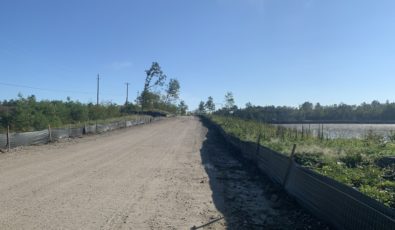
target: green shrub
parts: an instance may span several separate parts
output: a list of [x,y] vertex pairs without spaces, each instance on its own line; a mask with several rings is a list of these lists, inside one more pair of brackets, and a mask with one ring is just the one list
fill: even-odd
[[359,189],[361,192],[375,199],[388,206],[393,207],[394,207],[394,194],[392,191],[392,193],[388,191],[380,189],[377,187],[372,186],[368,185],[361,185],[361,186]]
[[322,159],[322,154],[316,153],[296,153],[295,156],[295,161],[300,164],[307,167],[312,168],[322,168],[325,164],[323,157]]
[[363,162],[363,158],[361,154],[357,154],[347,153],[347,154],[339,159],[343,162],[344,162],[347,167],[354,168],[361,164]]

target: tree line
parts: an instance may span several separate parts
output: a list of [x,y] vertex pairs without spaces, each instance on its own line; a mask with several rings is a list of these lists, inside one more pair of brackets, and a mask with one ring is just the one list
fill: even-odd
[[237,117],[248,120],[255,120],[270,123],[301,123],[305,122],[330,123],[330,122],[337,123],[382,123],[386,122],[391,123],[395,122],[395,103],[387,101],[384,103],[375,100],[370,103],[363,103],[359,105],[348,105],[343,103],[331,105],[322,105],[319,103],[314,104],[310,102],[305,102],[298,107],[284,106],[258,106],[247,103],[244,108],[238,108],[235,104],[235,100],[232,93],[228,92],[225,96],[222,108],[215,110],[208,109],[207,105],[215,104],[211,96],[207,102],[200,102],[198,109],[194,112],[199,113],[212,113],[220,115],[236,116]]
[[35,95],[24,97],[20,93],[16,99],[0,101],[0,131],[6,130],[8,126],[14,131],[20,132],[38,130],[47,128],[49,124],[53,127],[58,127],[69,124],[73,124],[118,117],[130,114],[159,114],[157,113],[165,114],[167,113],[185,115],[187,113],[188,107],[184,101],[179,99],[180,87],[180,82],[176,79],[170,79],[166,81],[167,77],[163,72],[157,62],[154,62],[150,68],[146,70],[145,83],[142,92],[138,97],[134,103],[127,102],[123,105],[119,105],[111,102],[97,104],[89,103],[82,103],[78,101],[73,101],[68,97],[66,101],[58,100],[44,100],[38,101]]
[[38,101],[34,95],[23,97],[20,93],[17,99],[5,100],[0,103],[0,129],[5,130],[9,125],[12,131],[30,131],[43,129],[47,128],[49,124],[54,127],[58,127],[63,125],[89,121],[92,120],[104,119],[121,116],[121,111],[119,106],[111,103],[101,104],[97,106],[91,103],[86,104],[76,101],[72,101],[69,97],[66,101],[56,100],[46,100]]
[[280,123],[287,122],[325,122],[344,123],[383,122],[395,122],[395,103],[385,102],[387,103],[381,103],[378,101],[373,101],[370,103],[363,103],[359,105],[336,104],[324,106],[318,103],[314,104],[310,102],[306,102],[298,107],[278,106],[254,106],[248,103],[244,109],[236,110],[234,115],[246,119],[260,120],[266,122]]

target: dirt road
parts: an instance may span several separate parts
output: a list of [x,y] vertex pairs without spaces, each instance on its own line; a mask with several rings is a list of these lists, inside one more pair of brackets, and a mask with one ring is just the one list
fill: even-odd
[[225,154],[227,150],[224,146],[217,145],[217,139],[209,139],[207,130],[196,117],[182,117],[169,119],[142,126],[117,131],[106,134],[42,146],[29,147],[9,153],[0,155],[0,229],[190,229],[194,226],[199,227],[208,224],[205,228],[213,229],[238,228],[244,225],[261,227],[271,221],[280,212],[269,206],[267,195],[242,169],[239,163]]
[[207,175],[201,162],[200,151],[203,136],[203,129],[193,117],[168,120],[116,132],[106,136],[89,137],[76,143],[68,143],[49,146],[34,147],[23,151],[0,156],[0,229],[117,229],[170,228],[185,229],[204,222],[219,215],[211,200],[211,189],[207,182]]

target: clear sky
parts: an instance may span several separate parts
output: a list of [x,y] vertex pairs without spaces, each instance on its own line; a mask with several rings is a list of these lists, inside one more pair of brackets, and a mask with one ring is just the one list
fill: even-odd
[[[72,99],[87,102],[96,102],[96,74],[101,74],[101,101],[125,103],[125,82],[130,82],[130,99],[134,100],[137,92],[143,88],[144,71],[156,60],[168,76],[179,80],[181,84],[181,96],[193,110],[199,101],[213,95],[215,102],[222,103],[225,91],[233,91],[238,105],[242,106],[249,101],[257,105],[287,105],[296,106],[305,101],[319,102],[323,104],[346,103],[355,104],[376,99],[395,101],[395,1],[391,0],[163,0],[69,0],[65,1],[45,0],[28,1],[12,0],[0,0],[0,99],[14,99],[20,91],[24,96],[34,94],[40,99],[65,99],[69,95]],[[30,86],[36,89],[4,85],[6,84]]]

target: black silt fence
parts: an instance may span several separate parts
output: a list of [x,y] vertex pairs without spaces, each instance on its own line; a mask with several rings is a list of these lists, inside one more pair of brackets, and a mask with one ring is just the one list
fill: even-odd
[[[219,131],[226,140],[228,142],[241,152],[244,157],[256,163],[260,170],[266,174],[274,182],[284,186],[285,191],[292,196],[303,206],[316,216],[328,222],[338,229],[357,230],[368,230],[372,229],[383,230],[395,230],[395,215],[394,210],[385,206],[379,202],[363,194],[356,190],[330,178],[319,174],[298,164],[285,155],[251,142],[246,142],[226,133],[222,128],[207,118],[203,117],[212,127]],[[288,178],[286,175],[289,168]]]

